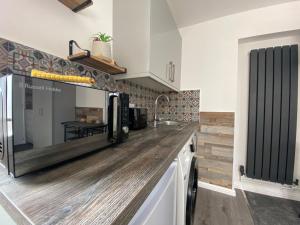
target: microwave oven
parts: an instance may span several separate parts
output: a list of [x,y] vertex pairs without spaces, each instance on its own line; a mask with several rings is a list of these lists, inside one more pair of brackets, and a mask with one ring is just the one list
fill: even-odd
[[[114,120],[108,125],[108,118],[117,115],[109,115],[109,93],[103,90],[56,81],[47,80],[17,75],[8,75],[0,78],[0,163],[8,169],[8,173],[16,177],[54,165],[109,146],[116,143],[120,143],[120,138],[111,138],[110,129],[117,126]],[[126,127],[126,120],[122,125]]]

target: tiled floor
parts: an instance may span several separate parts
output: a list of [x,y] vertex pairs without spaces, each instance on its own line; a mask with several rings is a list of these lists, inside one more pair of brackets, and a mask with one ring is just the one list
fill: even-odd
[[272,197],[267,196],[249,192],[246,192],[246,194],[249,204],[253,217],[255,225],[300,225],[300,202],[284,199]]

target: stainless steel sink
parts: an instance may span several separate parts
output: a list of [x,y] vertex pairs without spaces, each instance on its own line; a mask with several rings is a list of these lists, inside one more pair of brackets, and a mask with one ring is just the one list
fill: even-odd
[[175,126],[179,125],[179,122],[173,121],[161,121],[157,123],[160,125]]

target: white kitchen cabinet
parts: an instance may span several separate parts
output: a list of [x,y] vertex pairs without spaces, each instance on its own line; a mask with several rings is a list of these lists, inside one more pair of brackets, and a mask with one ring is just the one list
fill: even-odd
[[18,225],[15,222],[5,209],[0,205],[0,224],[11,225]]
[[114,59],[122,65],[127,66],[127,74],[117,75],[116,79],[131,79],[140,80],[137,82],[154,86],[161,87],[178,91],[180,88],[181,64],[181,52],[182,42],[180,34],[177,28],[166,0],[114,0],[113,7],[113,34],[114,40],[113,53]]
[[173,162],[158,183],[154,188],[148,197],[140,208],[135,215],[129,224],[130,225],[176,225],[176,198],[177,192],[176,194],[177,180],[177,162]]
[[174,64],[174,72],[173,85],[179,89],[180,88],[181,78],[181,73],[182,49],[182,41],[181,36],[178,30],[176,30],[174,36],[175,36],[174,40],[175,46],[181,46],[179,47],[174,48],[173,60]]

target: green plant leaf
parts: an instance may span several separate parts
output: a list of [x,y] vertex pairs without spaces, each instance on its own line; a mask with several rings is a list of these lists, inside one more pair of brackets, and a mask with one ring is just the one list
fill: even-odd
[[105,33],[98,32],[100,33],[95,34],[93,37],[95,41],[100,41],[105,42],[107,43],[112,41],[113,40],[111,36],[110,36]]

